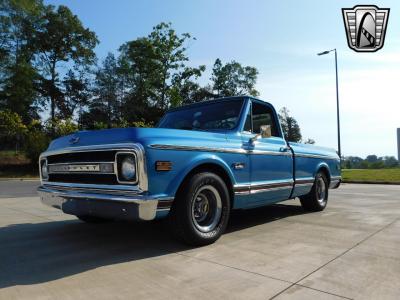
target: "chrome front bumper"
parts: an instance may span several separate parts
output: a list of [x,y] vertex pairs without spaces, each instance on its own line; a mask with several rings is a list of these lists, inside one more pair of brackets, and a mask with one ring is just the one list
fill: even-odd
[[162,212],[169,211],[173,198],[167,197],[154,197],[142,194],[130,195],[125,195],[111,194],[82,190],[71,190],[65,189],[61,190],[51,186],[41,186],[37,189],[43,204],[62,210],[65,213],[75,215],[89,215],[112,219],[137,220],[152,220],[156,218],[158,212]]

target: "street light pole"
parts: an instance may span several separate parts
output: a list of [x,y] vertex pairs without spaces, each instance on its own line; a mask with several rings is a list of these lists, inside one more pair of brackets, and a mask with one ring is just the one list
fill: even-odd
[[341,160],[341,144],[340,125],[340,119],[339,100],[338,81],[338,76],[337,57],[337,53],[336,48],[331,50],[330,50],[319,53],[318,54],[319,56],[327,54],[333,51],[334,51],[335,55],[335,61],[336,81],[336,92],[337,112],[337,125],[338,143],[338,154]]
[[337,52],[335,48],[335,61],[336,79],[336,91],[337,109],[337,124],[338,142],[338,154],[341,160],[341,142],[340,125],[340,117],[339,104],[339,100],[338,81],[338,75],[337,56]]

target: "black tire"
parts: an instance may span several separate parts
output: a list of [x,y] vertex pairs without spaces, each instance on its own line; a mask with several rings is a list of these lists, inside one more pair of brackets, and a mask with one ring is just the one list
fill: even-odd
[[94,223],[92,224],[99,223],[103,223],[110,222],[110,220],[108,219],[87,215],[83,215],[85,216],[76,216],[78,219],[86,223]]
[[169,216],[171,229],[176,238],[192,246],[201,246],[213,243],[218,239],[225,230],[229,219],[230,211],[230,198],[228,190],[224,181],[214,173],[203,172],[194,175],[183,183],[177,194]]
[[313,212],[320,211],[324,210],[327,204],[328,200],[328,195],[329,187],[328,180],[325,174],[319,171],[316,176],[313,186],[309,194],[300,197],[300,201],[302,206],[304,210]]

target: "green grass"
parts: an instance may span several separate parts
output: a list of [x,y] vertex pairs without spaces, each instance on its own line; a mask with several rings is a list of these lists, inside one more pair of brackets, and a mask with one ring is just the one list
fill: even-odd
[[391,169],[343,169],[342,172],[343,182],[349,181],[372,182],[381,182],[400,183],[400,168],[395,168]]

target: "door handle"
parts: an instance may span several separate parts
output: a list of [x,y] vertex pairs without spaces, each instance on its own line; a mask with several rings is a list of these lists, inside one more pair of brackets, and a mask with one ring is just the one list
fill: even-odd
[[287,152],[290,148],[286,146],[284,147],[282,147],[278,150],[281,152]]

